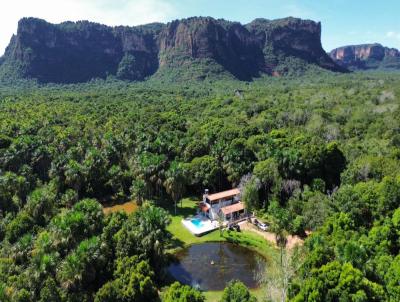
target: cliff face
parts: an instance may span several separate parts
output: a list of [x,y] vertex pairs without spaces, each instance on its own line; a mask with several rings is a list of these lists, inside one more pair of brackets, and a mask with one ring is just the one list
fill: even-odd
[[16,64],[22,65],[22,77],[35,78],[43,82],[69,83],[78,82],[84,82],[96,77],[104,78],[108,75],[116,75],[119,70],[123,57],[130,54],[136,71],[134,76],[126,75],[127,79],[134,80],[143,78],[157,69],[157,47],[153,31],[147,31],[140,28],[134,28],[122,27],[112,28],[102,25],[84,21],[75,23],[67,22],[55,25],[37,19],[27,18],[20,21],[18,27],[17,35],[12,37],[11,41],[5,52],[5,61]]
[[211,18],[191,18],[186,20],[170,22],[161,32],[159,36],[160,56],[160,66],[169,65],[173,62],[181,62],[189,59],[213,59],[236,77],[245,80],[259,75],[260,72],[263,72],[264,62],[262,51],[258,47],[256,39],[241,24],[222,21],[218,21]]
[[287,18],[276,20],[257,19],[247,25],[246,26],[252,34],[256,36],[260,47],[262,48],[265,56],[265,60],[271,69],[274,69],[281,64],[284,59],[288,57],[292,57],[300,59],[310,63],[318,65],[323,68],[334,71],[345,72],[346,70],[335,63],[333,61],[322,48],[321,41],[321,24],[313,21],[294,18]]
[[340,65],[353,70],[362,69],[394,68],[400,68],[400,53],[397,49],[385,47],[379,44],[366,44],[362,45],[358,45],[346,46],[335,49],[330,52],[331,58],[336,61]]
[[43,20],[32,18],[25,18],[20,20],[17,33],[11,40],[3,58],[0,58],[0,74],[6,74],[5,70],[11,70],[20,77],[37,79],[41,82],[70,83],[84,82],[94,78],[105,78],[110,75],[127,80],[142,80],[153,74],[160,68],[172,68],[201,59],[211,60],[240,80],[249,80],[263,73],[271,74],[288,56],[334,71],[345,71],[330,59],[321,47],[321,24],[292,18],[272,21],[258,19],[245,26],[234,22],[200,17],[173,21],[167,24],[152,24],[134,27],[111,27],[86,21],[78,22],[66,22],[59,24],[51,24]]

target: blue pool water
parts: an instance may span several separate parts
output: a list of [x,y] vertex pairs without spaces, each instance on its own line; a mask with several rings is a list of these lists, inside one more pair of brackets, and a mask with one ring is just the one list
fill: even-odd
[[191,222],[196,228],[201,228],[203,225],[200,219],[196,218],[194,219],[192,219]]

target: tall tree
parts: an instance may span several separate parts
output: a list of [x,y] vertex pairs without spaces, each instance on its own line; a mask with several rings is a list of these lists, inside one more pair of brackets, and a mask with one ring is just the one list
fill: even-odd
[[271,194],[276,194],[279,192],[282,180],[280,176],[277,162],[272,158],[257,163],[254,167],[253,173],[261,182],[264,189],[264,193],[263,208],[266,208],[266,203],[270,201]]

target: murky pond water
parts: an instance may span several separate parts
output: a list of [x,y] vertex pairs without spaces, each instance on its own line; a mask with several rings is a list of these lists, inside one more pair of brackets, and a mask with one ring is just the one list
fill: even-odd
[[213,242],[211,243],[195,244],[177,253],[176,256],[178,260],[170,265],[168,268],[169,273],[177,280],[181,283],[197,287],[203,290],[222,290],[230,280],[236,279],[241,281],[250,288],[258,288],[257,275],[263,271],[265,264],[265,260],[257,253],[244,247],[224,242]]

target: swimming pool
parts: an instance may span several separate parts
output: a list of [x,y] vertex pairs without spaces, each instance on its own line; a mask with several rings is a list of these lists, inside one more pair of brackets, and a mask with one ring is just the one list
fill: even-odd
[[187,218],[182,220],[182,224],[193,234],[197,236],[201,236],[202,235],[218,228],[218,222],[216,221],[212,221],[202,215],[195,215],[197,216]]
[[197,218],[193,219],[192,218],[191,222],[196,228],[200,228],[203,227],[203,224],[201,220]]

